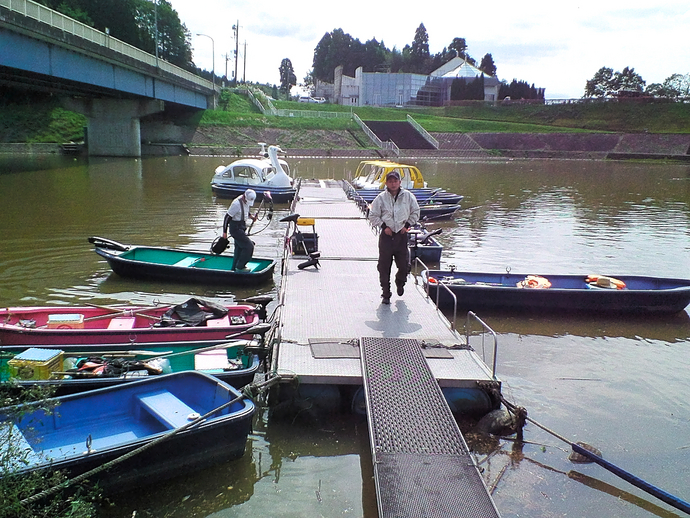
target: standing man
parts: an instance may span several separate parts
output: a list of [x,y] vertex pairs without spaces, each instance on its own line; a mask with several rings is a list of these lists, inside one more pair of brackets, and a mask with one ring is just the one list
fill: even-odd
[[369,215],[369,219],[373,226],[380,228],[379,245],[378,271],[382,290],[382,304],[390,304],[391,290],[390,278],[392,263],[395,259],[397,270],[395,277],[398,296],[404,295],[404,286],[410,268],[407,230],[419,220],[420,210],[417,200],[413,193],[400,187],[401,179],[399,172],[393,171],[386,175],[386,188],[373,201]]
[[223,237],[227,239],[228,227],[231,236],[234,241],[234,255],[233,270],[243,272],[250,271],[246,266],[248,261],[252,258],[254,249],[254,244],[249,238],[246,233],[246,220],[249,218],[255,221],[258,214],[251,215],[250,208],[254,203],[256,196],[255,190],[247,189],[242,195],[234,199],[226,213],[223,224]]

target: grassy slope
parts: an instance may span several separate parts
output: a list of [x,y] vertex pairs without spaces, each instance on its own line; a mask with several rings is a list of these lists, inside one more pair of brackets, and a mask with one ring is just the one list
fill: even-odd
[[[672,103],[641,104],[636,102],[580,103],[552,105],[486,105],[482,103],[466,106],[406,110],[390,108],[359,107],[355,108],[326,104],[307,104],[288,101],[275,101],[276,108],[282,109],[356,112],[363,120],[405,120],[408,112],[429,132],[505,132],[528,133],[608,131],[613,132],[690,133],[690,104]],[[86,120],[83,116],[62,109],[56,100],[48,100],[44,103],[14,104],[0,107],[0,142],[65,142],[81,139]],[[227,97],[227,103],[217,111],[205,111],[201,117],[195,117],[201,126],[222,126],[264,128],[276,128],[299,131],[314,130],[343,130],[360,131],[350,119],[287,117],[266,117],[243,96],[233,93]]]

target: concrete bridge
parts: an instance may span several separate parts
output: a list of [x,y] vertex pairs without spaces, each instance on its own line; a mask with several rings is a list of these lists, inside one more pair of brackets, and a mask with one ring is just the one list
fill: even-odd
[[[87,132],[88,154],[94,156],[141,156],[142,132],[146,133],[147,140],[160,141],[175,140],[176,131],[170,121],[170,115],[215,107],[216,88],[213,83],[83,24],[30,0],[0,0],[0,85],[42,91],[59,95],[67,109],[84,114],[88,121]],[[157,114],[147,120],[141,118]]]

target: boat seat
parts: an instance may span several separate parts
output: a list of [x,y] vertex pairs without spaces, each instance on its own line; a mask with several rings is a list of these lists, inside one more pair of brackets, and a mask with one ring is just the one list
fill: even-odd
[[178,428],[186,424],[198,416],[194,410],[170,392],[166,390],[163,390],[137,396],[138,400],[145,409],[162,424],[171,428]]
[[209,327],[229,327],[230,325],[229,317],[230,316],[226,315],[224,317],[218,318],[210,319],[206,321],[206,326]]
[[173,266],[188,267],[190,267],[194,265],[200,258],[189,256],[188,256],[173,264]]
[[135,324],[136,318],[134,317],[119,317],[111,319],[108,325],[108,330],[128,330],[133,329]]

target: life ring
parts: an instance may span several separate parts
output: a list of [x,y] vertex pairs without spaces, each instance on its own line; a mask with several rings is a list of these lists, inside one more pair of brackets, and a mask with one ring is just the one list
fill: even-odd
[[433,277],[429,277],[428,282],[430,284],[438,284],[438,280],[437,279]]
[[544,277],[535,275],[527,275],[524,280],[518,282],[516,285],[519,288],[544,289],[551,288],[551,282]]
[[585,280],[585,282],[591,285],[599,287],[605,288],[626,289],[626,284],[622,281],[616,278],[600,275],[588,275]]

